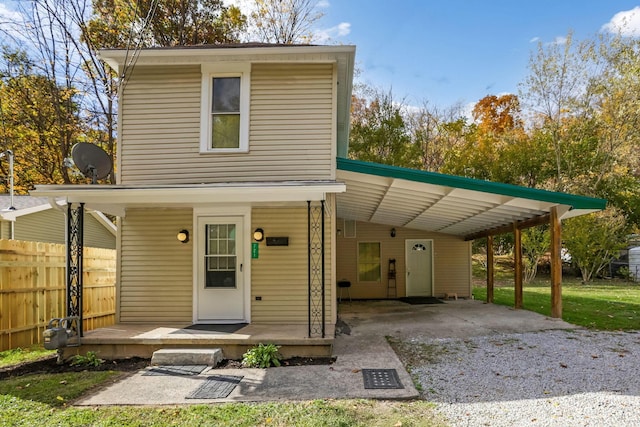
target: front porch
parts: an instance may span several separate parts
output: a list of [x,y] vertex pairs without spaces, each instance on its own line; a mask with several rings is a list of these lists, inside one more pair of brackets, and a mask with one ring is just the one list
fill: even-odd
[[231,332],[225,332],[227,325],[210,325],[209,330],[187,329],[191,325],[185,324],[162,325],[156,324],[117,324],[112,326],[85,332],[80,347],[70,347],[65,349],[64,358],[70,357],[76,354],[84,354],[88,351],[96,352],[98,357],[111,360],[132,357],[150,358],[155,350],[171,348],[221,348],[225,359],[241,359],[243,354],[250,348],[260,343],[267,344],[271,343],[280,346],[280,352],[284,359],[295,357],[331,357],[335,332],[334,325],[326,325],[325,338],[308,338],[308,325],[274,324],[249,324]]

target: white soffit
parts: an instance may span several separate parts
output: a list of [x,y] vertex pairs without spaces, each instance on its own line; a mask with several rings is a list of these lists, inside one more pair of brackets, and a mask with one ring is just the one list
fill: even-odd
[[[340,218],[449,234],[463,237],[548,214],[552,207],[556,207],[560,215],[573,216],[603,209],[607,202],[603,200],[476,180],[345,159],[338,159],[337,177],[346,184],[346,192],[337,195],[337,213]],[[580,209],[570,211],[574,206],[565,202],[575,202]]]

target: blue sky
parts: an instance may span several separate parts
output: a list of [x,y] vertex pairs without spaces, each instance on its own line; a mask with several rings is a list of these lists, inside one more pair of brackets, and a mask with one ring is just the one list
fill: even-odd
[[[425,102],[443,108],[459,102],[466,106],[473,104],[488,94],[518,93],[518,84],[526,78],[529,56],[539,43],[559,43],[572,30],[576,39],[583,39],[626,21],[626,31],[635,36],[640,36],[640,0],[395,0],[318,0],[317,6],[325,15],[316,25],[317,43],[353,44],[357,46],[356,59],[359,81],[386,90],[392,89],[395,100],[404,100],[406,104],[420,106]],[[13,0],[0,0],[0,25],[6,16],[15,16]],[[255,0],[223,0],[228,3],[238,4],[246,14]]]
[[526,77],[529,58],[538,43],[560,43],[570,30],[574,32],[574,39],[585,39],[603,30],[604,25],[627,21],[627,30],[636,36],[640,35],[640,1],[608,0],[543,0],[531,1],[509,0],[398,0],[394,2],[378,0],[322,0],[321,5],[325,15],[319,23],[332,37],[332,42],[357,45],[356,64],[361,73],[359,80],[387,90],[391,87],[395,99],[403,99],[410,105],[420,105],[425,101],[440,107],[448,107],[459,101],[465,104],[474,103],[488,94],[517,93],[519,83]]

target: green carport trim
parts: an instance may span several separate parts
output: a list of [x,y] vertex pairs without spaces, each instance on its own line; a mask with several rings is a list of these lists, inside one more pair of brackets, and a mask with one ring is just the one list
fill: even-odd
[[429,184],[469,190],[546,202],[562,205],[567,205],[575,209],[601,210],[606,208],[607,201],[603,199],[544,190],[507,184],[424,171],[369,162],[348,159],[337,157],[337,170],[353,172]]

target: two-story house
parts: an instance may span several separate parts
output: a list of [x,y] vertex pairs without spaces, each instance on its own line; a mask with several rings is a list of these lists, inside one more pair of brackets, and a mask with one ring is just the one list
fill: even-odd
[[277,331],[283,325],[301,326],[289,338],[331,338],[337,318],[338,281],[348,282],[351,298],[390,298],[413,296],[471,295],[471,241],[478,233],[548,214],[554,208],[560,218],[602,209],[604,201],[361,162],[347,159],[350,109],[355,52],[355,46],[287,46],[245,45],[146,49],[134,54],[125,50],[104,50],[100,56],[124,77],[120,94],[117,185],[75,186],[39,186],[36,194],[60,198],[118,216],[117,322],[121,325],[247,324]]

